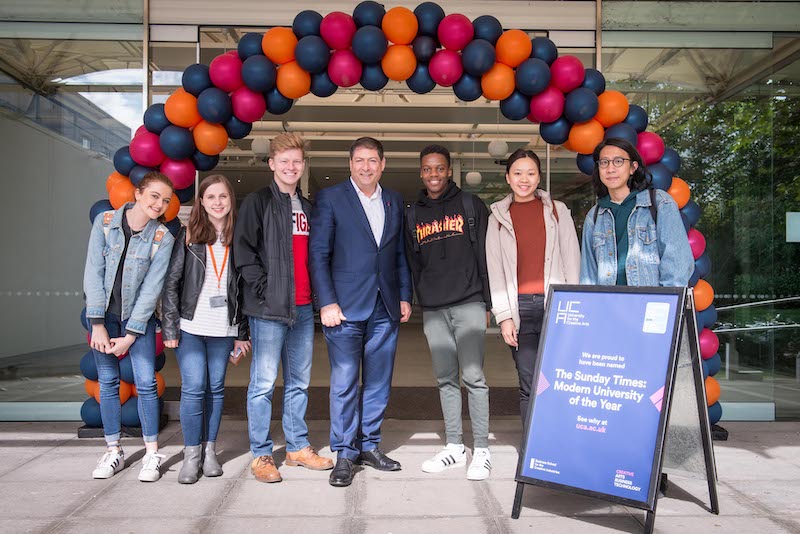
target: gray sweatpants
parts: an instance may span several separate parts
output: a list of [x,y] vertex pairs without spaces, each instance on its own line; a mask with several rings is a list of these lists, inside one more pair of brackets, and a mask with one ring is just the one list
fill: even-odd
[[486,324],[486,308],[484,302],[472,302],[432,311],[423,311],[423,325],[431,353],[434,373],[437,379],[445,425],[447,443],[459,444],[463,443],[462,432],[462,403],[459,372],[468,392],[468,403],[475,447],[488,448],[489,406],[489,391],[483,370]]

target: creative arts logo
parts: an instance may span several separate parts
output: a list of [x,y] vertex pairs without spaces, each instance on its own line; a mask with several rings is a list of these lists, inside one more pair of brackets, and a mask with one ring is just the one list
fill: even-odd
[[555,324],[560,324],[575,326],[588,326],[588,322],[584,321],[585,315],[580,312],[579,306],[582,302],[574,300],[560,300],[557,304],[557,312],[555,322]]

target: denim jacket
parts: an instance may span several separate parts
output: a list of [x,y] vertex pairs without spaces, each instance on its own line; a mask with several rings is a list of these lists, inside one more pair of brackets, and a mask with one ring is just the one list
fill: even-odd
[[[124,263],[122,278],[121,299],[122,321],[127,320],[126,331],[144,335],[149,320],[154,312],[161,293],[174,242],[172,234],[156,220],[151,220],[141,232],[131,237]],[[122,219],[125,209],[134,205],[130,203],[115,211],[109,225],[108,240],[103,229],[104,216],[99,215],[95,218],[89,240],[84,276],[84,291],[86,298],[86,318],[104,318],[110,299],[125,241],[122,225]],[[161,242],[151,260],[152,243],[159,233]]]
[[[694,261],[685,229],[677,205],[668,193],[656,189],[657,223],[653,221],[650,211],[651,200],[648,191],[644,190],[636,194],[636,204],[628,222],[629,249],[625,266],[628,286],[686,286],[694,268]],[[580,278],[580,284],[605,285],[615,285],[617,277],[617,256],[614,218],[609,209],[595,205],[587,215],[583,226]],[[594,215],[599,208],[596,223]]]

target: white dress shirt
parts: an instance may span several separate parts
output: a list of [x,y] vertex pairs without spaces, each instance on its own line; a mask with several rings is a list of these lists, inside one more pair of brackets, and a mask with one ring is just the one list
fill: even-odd
[[367,217],[370,226],[376,243],[379,246],[381,242],[385,221],[385,211],[382,199],[382,189],[379,183],[376,185],[376,189],[370,197],[363,193],[351,177],[350,181],[355,190]]

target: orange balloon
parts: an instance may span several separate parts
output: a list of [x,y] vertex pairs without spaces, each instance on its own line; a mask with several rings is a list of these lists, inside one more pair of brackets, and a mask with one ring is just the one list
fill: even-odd
[[517,29],[512,29],[504,32],[499,38],[496,44],[496,57],[497,61],[510,67],[514,68],[530,57],[532,49],[532,43],[530,38],[524,31]]
[[627,117],[629,110],[629,104],[626,97],[620,91],[606,90],[598,96],[599,104],[598,111],[594,118],[604,127],[607,128],[621,122]]
[[186,128],[191,128],[198,124],[202,119],[197,108],[197,98],[183,89],[179,88],[171,95],[170,95],[165,103],[165,115],[172,124]]
[[417,63],[414,53],[411,47],[401,44],[394,44],[389,46],[386,53],[381,61],[382,68],[387,77],[396,81],[403,81],[409,78],[415,71]]
[[393,43],[405,45],[410,44],[417,35],[418,27],[418,22],[416,17],[412,11],[407,8],[398,6],[387,11],[382,20],[381,27],[387,39]]
[[566,141],[566,142],[561,145],[566,149],[572,152],[576,152],[571,146],[569,143],[569,140]]
[[671,185],[667,192],[672,196],[678,206],[679,209],[683,208],[688,202],[690,198],[690,189],[687,183],[679,177],[673,177]]
[[91,397],[95,397],[99,403],[99,383],[98,381],[86,379],[84,385],[86,393]]
[[591,154],[599,143],[602,142],[604,135],[604,127],[597,121],[593,119],[586,122],[573,125],[570,131],[568,141],[572,149],[582,154]]
[[196,148],[201,152],[209,156],[219,155],[227,146],[228,138],[227,132],[222,124],[214,124],[201,120],[194,128],[192,132]]
[[494,66],[481,77],[481,86],[483,94],[487,99],[494,100],[502,100],[509,97],[513,92],[515,88],[515,74],[513,69],[507,65],[497,62]]
[[265,55],[273,62],[280,65],[287,63],[295,59],[295,50],[298,40],[290,28],[284,27],[274,27],[267,31],[262,38],[262,49]]
[[713,303],[714,293],[712,286],[702,278],[694,285],[693,292],[695,303],[695,307],[697,311],[703,311]]
[[711,406],[716,403],[719,399],[721,394],[721,387],[719,383],[714,377],[708,376],[705,380],[705,387],[707,399],[707,406]]
[[120,381],[119,392],[120,404],[124,404],[132,395],[132,385],[124,381]]
[[128,180],[128,178],[116,171],[113,171],[108,177],[106,183],[106,188],[109,194],[114,185],[123,181]]
[[162,374],[160,372],[156,372],[155,375],[156,380],[157,384],[157,392],[158,398],[162,396],[165,390],[165,381]]
[[280,93],[286,97],[292,99],[298,99],[310,92],[311,84],[311,75],[300,67],[295,60],[279,66],[277,73],[277,87]]
[[121,181],[114,185],[109,193],[109,200],[114,209],[118,209],[128,202],[134,202],[135,200],[134,192],[136,188],[127,177],[124,181]]
[[173,193],[167,208],[164,215],[165,220],[168,222],[172,220],[177,216],[180,209],[181,203],[177,196]]

